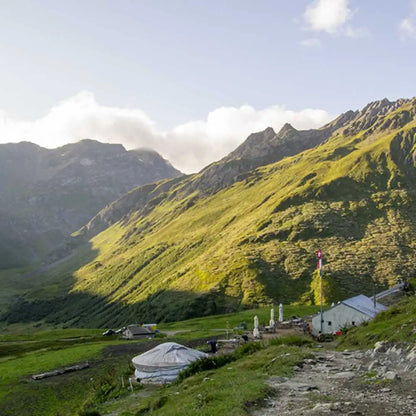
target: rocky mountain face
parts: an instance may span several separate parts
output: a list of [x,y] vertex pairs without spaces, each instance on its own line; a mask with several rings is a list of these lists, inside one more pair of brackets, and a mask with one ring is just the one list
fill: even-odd
[[197,174],[170,179],[136,188],[110,204],[81,229],[78,236],[90,239],[90,247],[83,246],[76,258],[59,264],[59,270],[42,275],[47,284],[63,289],[54,298],[42,299],[36,291],[26,293],[5,316],[11,322],[21,319],[47,319],[51,322],[70,321],[72,325],[118,325],[137,320],[137,316],[154,321],[183,319],[195,316],[225,312],[256,305],[285,302],[319,302],[319,280],[314,272],[316,267],[315,251],[320,247],[324,253],[324,300],[329,303],[361,293],[372,295],[375,286],[384,288],[398,279],[416,275],[415,257],[416,249],[416,98],[392,103],[386,100],[371,103],[360,111],[349,111],[319,130],[299,131],[287,124],[277,134],[271,129],[252,135],[238,148],[224,159],[211,165]]
[[53,251],[57,257],[63,254],[69,235],[83,225],[101,209],[134,187],[166,178],[178,177],[182,174],[154,151],[145,149],[126,151],[122,145],[101,143],[93,140],[84,140],[77,143],[50,150],[27,142],[0,145],[0,232],[1,238],[0,249],[0,269],[40,260]]

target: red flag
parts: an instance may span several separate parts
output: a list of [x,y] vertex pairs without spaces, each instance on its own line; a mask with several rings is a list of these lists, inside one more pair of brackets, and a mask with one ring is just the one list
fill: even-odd
[[321,249],[320,249],[316,251],[316,255],[318,259],[318,262],[317,269],[319,269],[320,273],[321,276],[322,274],[322,253]]

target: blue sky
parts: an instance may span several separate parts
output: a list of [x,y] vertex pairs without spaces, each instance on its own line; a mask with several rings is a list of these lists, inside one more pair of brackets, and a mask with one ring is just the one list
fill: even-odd
[[194,171],[229,152],[251,132],[271,125],[277,130],[286,119],[299,128],[317,127],[343,111],[360,108],[370,101],[386,97],[392,99],[415,96],[414,78],[416,37],[416,2],[409,0],[255,0],[207,0],[19,1],[2,0],[0,7],[0,142],[30,140],[48,147],[53,147],[85,137],[124,143],[128,148],[142,146],[153,147],[184,171]]

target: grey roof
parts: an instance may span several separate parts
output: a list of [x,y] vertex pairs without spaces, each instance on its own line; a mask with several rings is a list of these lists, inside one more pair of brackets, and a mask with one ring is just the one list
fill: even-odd
[[378,313],[387,309],[386,307],[376,302],[376,308],[374,308],[374,301],[366,296],[364,295],[359,295],[354,297],[353,297],[346,300],[342,301],[342,303],[363,313],[370,317],[374,318]]
[[131,334],[134,335],[140,335],[153,334],[153,331],[146,327],[145,327],[138,325],[129,325],[128,327],[127,325],[127,330],[130,330]]

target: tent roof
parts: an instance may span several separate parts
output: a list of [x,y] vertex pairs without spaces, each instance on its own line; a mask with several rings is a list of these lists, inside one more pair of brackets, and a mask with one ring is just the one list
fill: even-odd
[[180,367],[187,365],[200,358],[208,356],[207,354],[184,346],[173,342],[170,342],[161,344],[150,350],[133,358],[132,361],[137,370],[148,371],[154,369]]

